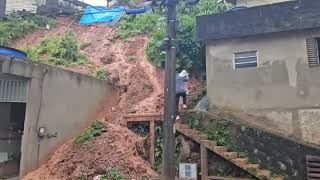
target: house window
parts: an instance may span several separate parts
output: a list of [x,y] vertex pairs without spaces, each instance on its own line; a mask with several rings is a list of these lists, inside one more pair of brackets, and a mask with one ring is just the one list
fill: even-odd
[[246,52],[236,53],[234,55],[234,65],[235,69],[242,68],[257,67],[257,51],[250,51]]
[[320,47],[320,38],[311,38],[306,40],[307,50],[308,60],[308,64],[310,68],[319,67],[320,65],[319,57]]

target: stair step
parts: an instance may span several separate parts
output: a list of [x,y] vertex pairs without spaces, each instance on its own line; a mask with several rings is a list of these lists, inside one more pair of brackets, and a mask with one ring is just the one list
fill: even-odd
[[260,179],[281,180],[283,180],[283,177],[271,177],[271,172],[268,170],[260,169],[260,165],[259,164],[255,164],[249,163],[248,158],[238,158],[238,153],[236,152],[228,152],[228,148],[224,146],[217,146],[217,143],[214,141],[208,140],[208,136],[205,134],[197,130],[190,128],[190,126],[185,124],[180,123],[176,123],[176,128],[182,133],[188,136],[193,139],[199,143],[203,144],[209,149],[215,152],[224,157],[243,169],[251,173]]
[[218,145],[217,144],[215,141],[207,140],[201,140],[201,144],[202,143],[207,147],[211,148]]
[[208,138],[209,137],[205,134],[199,134],[198,136],[200,140],[207,140]]
[[228,148],[224,146],[214,146],[213,149],[217,152],[221,154],[222,154],[228,151]]
[[181,129],[190,129],[190,126],[186,124],[176,123],[179,124]]
[[237,165],[241,167],[243,167],[247,165],[248,163],[248,158],[235,158],[237,159],[233,159],[232,162],[233,162]]
[[228,159],[236,159],[238,157],[238,153],[236,152],[226,152],[222,154],[222,155]]
[[256,171],[260,169],[260,165],[258,164],[248,164],[244,166],[244,169],[249,170],[255,170]]
[[258,178],[265,179],[270,179],[271,175],[271,172],[268,170],[258,170],[256,175]]

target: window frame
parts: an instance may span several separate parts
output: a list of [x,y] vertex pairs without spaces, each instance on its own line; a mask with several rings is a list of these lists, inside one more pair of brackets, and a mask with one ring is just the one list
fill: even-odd
[[317,57],[317,64],[319,68],[320,64],[320,50],[319,52],[320,45],[319,47],[320,42],[320,38],[318,37],[314,39],[316,40],[316,48],[315,46],[316,50],[317,55],[316,53]]
[[[260,65],[258,65],[260,63],[258,63],[259,61],[258,54],[258,50],[250,50],[252,51],[248,51],[234,52],[233,55],[233,69],[243,69],[252,68],[256,68]],[[249,64],[254,62],[254,61],[242,63],[236,63],[236,59],[254,58],[255,57],[256,57],[256,63],[257,65],[255,67],[248,67],[236,68],[236,64]],[[236,58],[236,54],[243,54],[246,53],[255,53],[256,55],[256,56],[252,56],[244,57]]]

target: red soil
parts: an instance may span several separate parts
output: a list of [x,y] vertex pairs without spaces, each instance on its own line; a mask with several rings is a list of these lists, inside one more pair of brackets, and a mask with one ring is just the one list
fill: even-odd
[[[143,139],[133,133],[125,127],[120,126],[122,114],[133,112],[159,112],[162,108],[163,104],[163,100],[162,72],[156,68],[147,61],[145,50],[148,38],[141,36],[133,37],[126,41],[117,40],[115,43],[111,42],[117,30],[111,28],[105,23],[88,26],[85,26],[75,23],[69,27],[76,33],[79,42],[83,44],[88,44],[88,47],[82,50],[91,64],[107,70],[110,79],[121,90],[120,99],[118,105],[112,108],[114,111],[105,115],[107,131],[100,136],[82,145],[76,145],[72,142],[66,143],[57,150],[48,161],[37,170],[30,173],[23,179],[74,179],[79,176],[85,175],[91,177],[100,174],[106,167],[118,167],[127,177],[138,178],[145,176],[152,176],[157,174],[149,167],[151,166],[136,154],[136,144]],[[17,40],[13,42],[13,47],[22,47],[27,45],[40,43],[42,39],[55,35],[59,36],[64,34],[72,19],[61,17],[57,19],[57,26],[49,30],[39,30],[29,34],[24,38]],[[87,73],[93,68],[89,66],[72,66],[63,68],[82,73]]]

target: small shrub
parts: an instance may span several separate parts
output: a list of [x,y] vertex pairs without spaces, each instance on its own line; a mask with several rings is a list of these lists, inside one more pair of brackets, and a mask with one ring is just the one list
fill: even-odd
[[75,143],[78,144],[83,144],[88,141],[94,138],[95,137],[99,136],[105,131],[105,127],[103,123],[99,121],[96,121],[92,123],[92,125],[83,132],[75,139]]
[[108,72],[103,68],[98,68],[96,69],[89,74],[94,77],[102,80],[106,80],[108,77]]
[[74,63],[83,65],[86,64],[86,59],[84,55],[80,53],[80,49],[76,39],[75,35],[72,31],[68,31],[63,37],[51,37],[44,40],[38,45],[32,46],[28,46],[21,49],[24,51],[28,54],[29,59],[40,62],[48,64],[59,65],[69,65]]
[[102,175],[101,180],[125,180],[125,178],[123,174],[116,168],[108,168],[105,173],[106,174]]
[[165,53],[162,51],[164,51],[163,47],[162,49],[163,41],[166,35],[166,31],[165,28],[162,28],[158,27],[158,28],[155,32],[151,34],[151,37],[148,43],[146,51],[148,59],[156,65],[159,66],[161,65],[161,62],[165,60]]
[[44,27],[48,24],[51,26],[55,26],[55,20],[47,17],[36,15],[32,15],[24,17],[17,15],[13,15],[6,20],[4,20],[0,21],[0,45],[7,46],[9,45],[12,40],[16,38],[20,38],[27,34],[29,32],[41,26]]
[[85,176],[84,175],[77,177],[76,180],[87,180],[89,179]]
[[80,50],[83,50],[92,45],[92,42],[86,42],[88,43],[84,43],[80,45]]
[[130,36],[140,34],[146,34],[153,31],[156,26],[158,22],[160,17],[158,14],[152,13],[144,13],[146,14],[131,15],[127,15],[123,16],[120,26],[120,30],[117,35],[118,38],[125,39]]
[[135,56],[128,56],[128,61],[133,61],[137,60],[137,57]]
[[[162,167],[162,160],[164,147],[163,146],[164,141],[163,130],[162,126],[157,126],[156,129],[156,144],[155,161],[155,169],[160,172]],[[176,167],[178,167],[181,160],[181,139],[177,137],[179,136],[177,134],[175,137],[175,142],[176,146],[175,153]]]

